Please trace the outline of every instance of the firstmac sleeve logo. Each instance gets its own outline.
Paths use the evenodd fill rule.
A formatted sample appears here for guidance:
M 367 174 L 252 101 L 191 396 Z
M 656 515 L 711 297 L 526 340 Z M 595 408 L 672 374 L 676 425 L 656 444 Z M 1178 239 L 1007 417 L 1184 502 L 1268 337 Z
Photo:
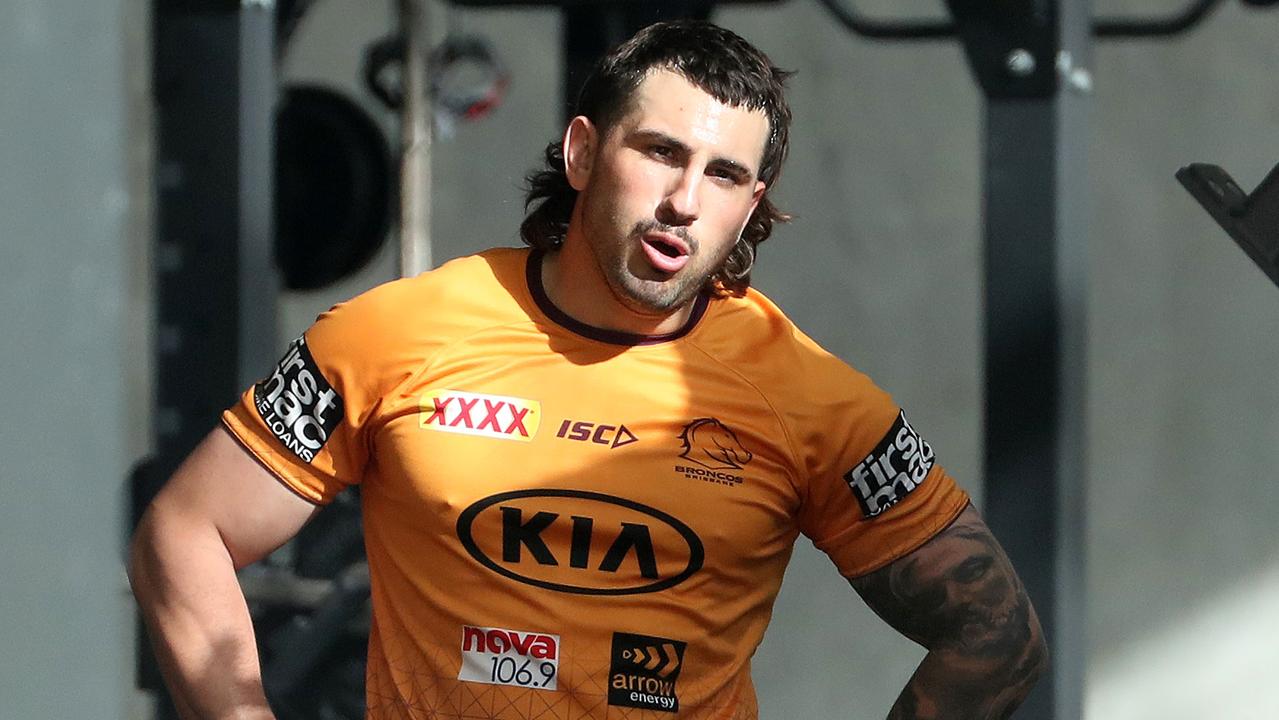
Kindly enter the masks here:
M 931 448 L 909 424 L 902 411 L 885 436 L 869 455 L 844 476 L 866 517 L 874 517 L 901 501 L 924 481 L 935 462 L 935 456 Z
M 474 393 L 444 389 L 435 389 L 423 394 L 420 404 L 419 427 L 431 430 L 529 442 L 536 434 L 542 420 L 540 402 L 521 398 Z
M 281 443 L 303 461 L 310 463 L 326 442 L 343 417 L 343 400 L 322 375 L 309 350 L 304 337 L 300 337 L 293 342 L 270 376 L 254 386 L 254 405 L 262 420 Z

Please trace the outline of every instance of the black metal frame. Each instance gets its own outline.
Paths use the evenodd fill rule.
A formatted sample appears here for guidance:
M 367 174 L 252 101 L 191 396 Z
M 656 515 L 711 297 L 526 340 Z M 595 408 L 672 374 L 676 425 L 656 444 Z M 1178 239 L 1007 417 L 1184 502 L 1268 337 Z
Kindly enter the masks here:
M 1071 199 L 1081 193 L 1082 173 L 1070 156 L 1082 132 L 1075 101 L 1063 100 L 1058 64 L 1062 49 L 1086 59 L 1088 38 L 1173 37 L 1204 21 L 1221 0 L 1194 0 L 1178 14 L 1152 19 L 1088 19 L 1086 3 L 1069 0 L 947 0 L 949 21 L 885 21 L 863 17 L 845 0 L 819 0 L 841 24 L 856 34 L 875 40 L 959 39 L 987 99 L 984 188 L 986 307 L 986 516 L 1017 565 L 1056 649 L 1053 682 L 1040 684 L 1017 716 L 1066 719 L 1080 715 L 1082 679 L 1082 410 L 1082 317 L 1076 303 L 1079 257 L 1071 246 Z M 279 0 L 275 17 L 263 6 L 226 0 L 154 0 L 158 131 L 157 274 L 157 454 L 135 474 L 135 515 L 242 388 L 273 358 L 275 277 L 271 272 L 271 100 L 276 92 L 272 40 L 283 44 L 312 0 Z M 565 115 L 591 63 L 608 48 L 657 19 L 710 16 L 716 0 L 451 0 L 461 6 L 558 6 L 565 17 Z M 260 639 L 267 647 L 264 678 L 273 699 L 286 695 L 333 650 L 313 643 L 315 630 L 345 627 L 366 612 L 367 571 L 356 561 L 313 582 L 286 571 L 286 579 L 314 595 L 309 625 L 286 621 Z M 1279 225 L 1279 167 L 1251 199 L 1204 195 L 1210 183 L 1182 180 L 1233 236 L 1254 230 L 1248 217 Z M 1254 234 L 1241 244 L 1278 284 L 1278 251 L 1261 250 Z M 359 528 L 348 507 L 331 513 L 338 526 Z M 142 670 L 144 687 L 159 687 L 153 664 Z M 287 597 L 280 605 L 295 614 L 306 609 Z M 208 157 L 236 159 L 232 162 L 205 162 Z
M 1167 38 L 1182 34 L 1204 21 L 1221 0 L 1192 0 L 1179 14 L 1149 19 L 1088 17 L 1088 3 L 1069 0 L 946 0 L 952 22 L 883 22 L 862 17 L 843 0 L 819 0 L 847 29 L 870 39 L 915 41 L 958 37 L 985 96 L 984 249 L 985 293 L 985 516 L 1016 566 L 1036 606 L 1055 657 L 1050 682 L 1040 683 L 1017 713 L 1017 717 L 1067 720 L 1081 716 L 1083 675 L 1084 476 L 1083 371 L 1086 328 L 1082 308 L 1083 260 L 1071 207 L 1080 204 L 1085 180 L 1082 157 L 1082 100 L 1062 93 L 1063 58 L 1073 63 L 1090 55 L 1090 39 Z M 1236 220 L 1232 226 L 1239 233 L 1245 225 Z
M 154 0 L 154 89 L 157 119 L 155 285 L 155 453 L 135 467 L 131 485 L 133 524 L 165 481 L 257 373 L 266 368 L 275 350 L 275 306 L 278 284 L 272 269 L 272 111 L 276 90 L 272 14 L 270 9 L 210 0 Z M 159 692 L 159 718 L 176 718 L 146 644 L 139 638 L 139 685 Z
M 1251 194 L 1246 194 L 1225 170 L 1216 165 L 1197 163 L 1181 168 L 1175 176 L 1190 193 L 1275 284 L 1279 286 L 1279 164 L 1271 171 Z
M 561 85 L 563 117 L 569 119 L 583 83 L 593 64 L 611 48 L 627 39 L 640 29 L 654 22 L 682 18 L 708 19 L 713 8 L 718 4 L 757 4 L 772 3 L 778 0 L 662 0 L 636 2 L 629 0 L 451 0 L 454 5 L 476 7 L 522 6 L 545 6 L 560 7 L 563 16 L 565 62 Z
M 866 16 L 858 12 L 850 0 L 818 0 L 847 29 L 865 38 L 878 40 L 921 41 L 956 38 L 961 31 L 956 23 L 942 20 L 883 20 Z M 1152 18 L 1120 17 L 1098 18 L 1091 21 L 1092 34 L 1099 39 L 1162 38 L 1176 37 L 1191 29 L 1202 21 L 1220 4 L 1221 0 L 1190 0 L 1189 4 L 1176 13 Z M 993 12 L 1001 14 L 1018 10 L 1015 3 L 986 3 Z

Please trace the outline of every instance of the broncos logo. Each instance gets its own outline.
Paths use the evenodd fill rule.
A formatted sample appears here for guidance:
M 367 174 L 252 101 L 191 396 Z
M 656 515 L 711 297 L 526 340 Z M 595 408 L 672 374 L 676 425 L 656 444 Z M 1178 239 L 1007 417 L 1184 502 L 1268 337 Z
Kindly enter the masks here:
M 740 469 L 752 459 L 753 455 L 743 446 L 734 433 L 719 420 L 712 418 L 699 418 L 689 423 L 678 436 L 683 442 L 683 451 L 680 456 L 709 469 Z

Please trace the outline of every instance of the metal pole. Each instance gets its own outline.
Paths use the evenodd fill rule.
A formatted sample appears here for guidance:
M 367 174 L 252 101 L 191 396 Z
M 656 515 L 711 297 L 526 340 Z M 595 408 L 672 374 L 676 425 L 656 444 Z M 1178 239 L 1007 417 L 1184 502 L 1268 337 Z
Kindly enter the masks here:
M 426 8 L 424 0 L 398 0 L 400 25 L 404 46 L 403 77 L 403 100 L 400 118 L 401 151 L 400 212 L 399 232 L 401 251 L 400 271 L 402 276 L 413 276 L 432 267 L 430 231 L 431 209 L 430 201 L 431 179 L 432 108 L 427 83 L 427 65 Z
M 219 414 L 272 363 L 276 348 L 275 300 L 280 283 L 272 267 L 273 165 L 274 150 L 273 115 L 277 89 L 272 8 L 264 0 L 214 4 L 156 0 L 152 3 L 154 86 L 156 94 L 155 358 L 154 454 L 136 467 L 132 486 L 134 522 L 184 458 L 217 421 Z M 157 719 L 177 718 L 150 651 L 142 649 L 139 666 L 141 686 L 157 692 Z
M 278 350 L 275 302 L 280 290 L 280 273 L 262 271 L 274 267 L 273 251 L 274 183 L 273 163 L 275 156 L 274 118 L 279 86 L 275 58 L 274 14 L 269 4 L 258 0 L 242 0 L 238 23 L 239 48 L 238 79 L 239 112 L 238 135 L 239 220 L 238 251 L 239 257 L 238 304 L 237 391 L 257 381 L 265 368 L 269 368 Z
M 610 2 L 561 2 L 564 33 L 565 62 L 562 83 L 565 121 L 570 120 L 581 88 L 595 63 L 613 47 L 626 40 L 645 26 L 655 22 L 680 18 L 709 19 L 714 4 L 713 0 L 650 0 L 642 3 Z
M 1086 128 L 1090 49 L 1089 0 L 1021 0 L 996 7 L 981 0 L 947 0 L 968 57 L 986 97 L 984 194 L 986 519 L 1016 567 L 1039 614 L 1053 656 L 1052 675 L 1037 685 L 1014 717 L 1030 720 L 1073 720 L 1081 715 L 1083 671 L 1083 511 L 1086 482 L 1084 409 L 1086 344 Z
M 1086 531 L 1086 491 L 1093 481 L 1088 472 L 1086 415 L 1088 338 L 1089 333 L 1087 261 L 1089 249 L 1088 166 L 1092 83 L 1093 39 L 1090 30 L 1091 0 L 1062 3 L 1060 22 L 1060 50 L 1056 63 L 1064 85 L 1057 106 L 1056 183 L 1058 208 L 1055 223 L 1056 283 L 1059 313 L 1058 340 L 1058 381 L 1057 512 L 1055 637 L 1053 651 L 1054 717 L 1066 720 L 1082 717 L 1087 646 L 1085 609 Z
M 984 207 L 985 232 L 986 518 L 1017 568 L 1038 611 L 1053 657 L 1052 674 L 1037 685 L 1014 717 L 1038 720 L 1073 720 L 1081 716 L 1083 676 L 1083 508 L 1086 483 L 1084 409 L 1086 345 L 1086 139 L 1089 45 L 1089 0 L 1030 2 L 1016 25 L 971 0 L 950 0 L 970 58 L 986 93 Z

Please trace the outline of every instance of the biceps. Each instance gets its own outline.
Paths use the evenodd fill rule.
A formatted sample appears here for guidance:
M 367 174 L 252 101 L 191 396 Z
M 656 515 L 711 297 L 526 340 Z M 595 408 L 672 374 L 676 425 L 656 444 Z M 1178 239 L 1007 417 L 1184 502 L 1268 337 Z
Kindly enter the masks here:
M 165 523 L 169 527 L 188 527 L 193 532 L 211 528 L 219 534 L 237 568 L 254 562 L 281 545 L 295 534 L 319 508 L 288 489 L 250 456 L 224 429 L 218 428 L 209 434 L 182 464 L 154 500 L 147 513 L 181 521 Z
M 1018 651 L 1039 636 L 1038 622 L 1022 584 L 1003 551 L 975 509 L 969 506 L 950 526 L 915 551 L 884 568 L 851 581 L 854 588 L 879 616 L 899 631 L 930 650 L 951 651 L 971 656 L 1002 657 Z

